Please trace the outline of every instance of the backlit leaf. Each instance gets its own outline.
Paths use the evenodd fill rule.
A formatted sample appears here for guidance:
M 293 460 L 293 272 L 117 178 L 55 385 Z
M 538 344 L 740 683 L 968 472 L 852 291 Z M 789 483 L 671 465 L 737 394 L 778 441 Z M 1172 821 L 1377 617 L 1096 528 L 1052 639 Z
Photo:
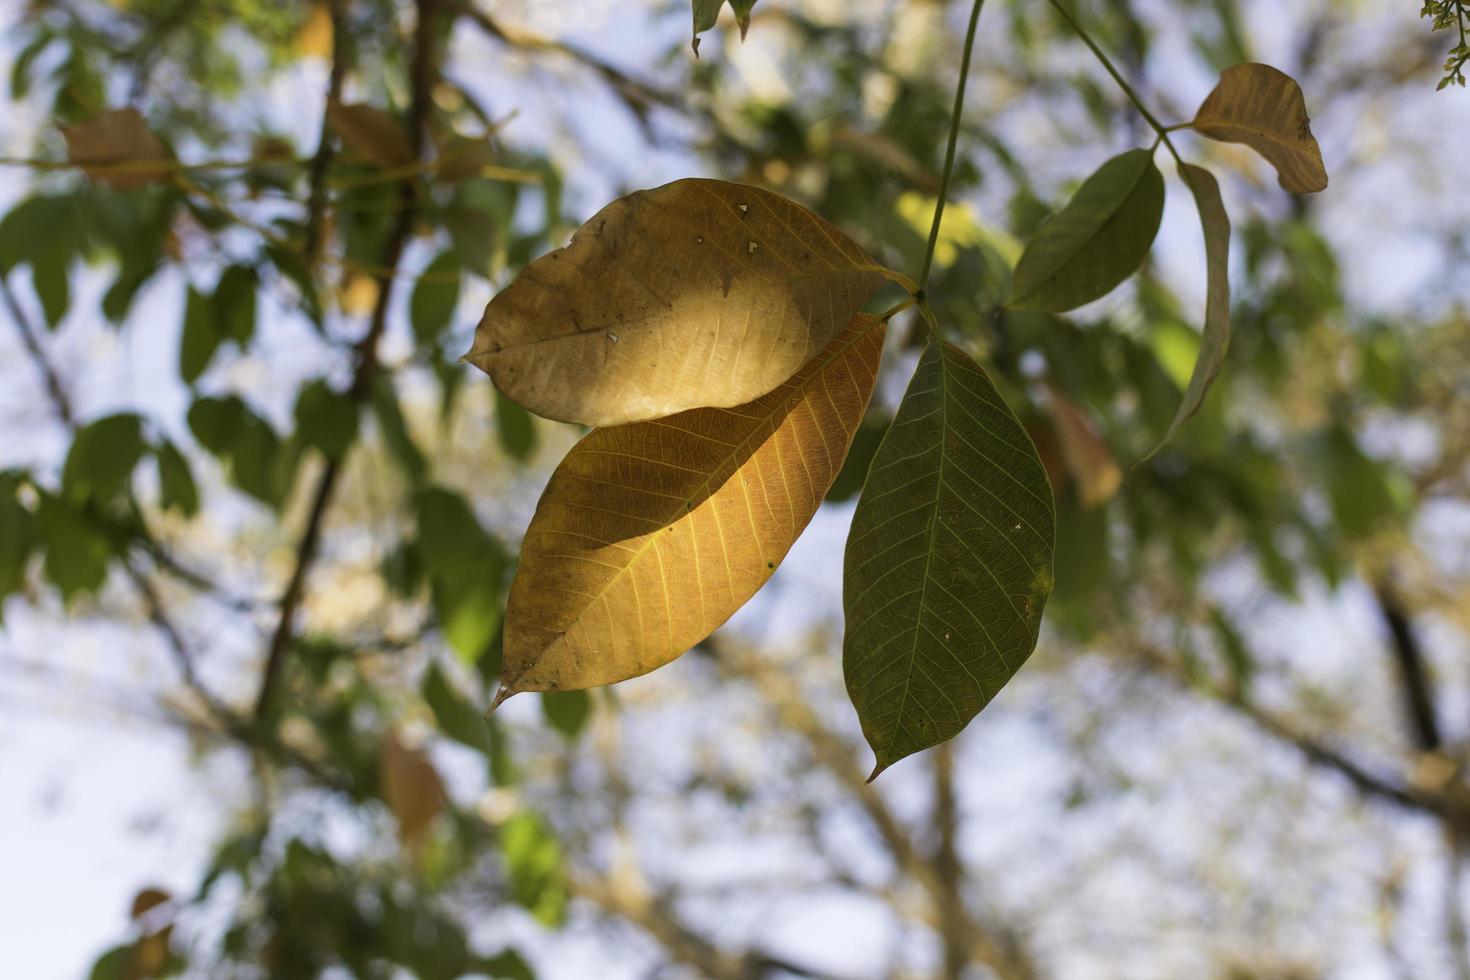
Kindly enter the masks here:
M 686 179 L 615 200 L 582 226 L 569 246 L 535 260 L 488 304 L 468 360 L 488 373 L 503 393 L 532 411 L 550 418 L 599 426 L 656 418 L 697 407 L 734 407 L 761 397 L 791 376 L 845 328 L 886 275 L 844 234 L 815 214 L 771 192 L 721 181 Z
M 327 121 L 344 145 L 380 168 L 389 169 L 404 167 L 414 162 L 415 156 L 407 134 L 397 118 L 386 112 L 370 105 L 334 102 L 327 107 Z
M 1064 208 L 1042 224 L 1025 249 L 1015 268 L 1010 308 L 1054 313 L 1069 310 L 1104 296 L 1141 266 L 1157 233 L 1162 217 L 1164 194 L 1163 180 L 1148 150 L 1136 149 L 1112 158 L 1088 178 Z
M 874 775 L 901 758 L 954 736 L 986 705 L 1022 665 L 1036 643 L 1043 607 L 1052 585 L 1054 509 L 1045 471 L 1026 433 L 982 369 L 956 346 L 930 343 L 923 355 L 894 421 L 877 454 L 853 520 L 846 551 L 844 578 L 844 669 L 849 693 L 877 762 Z
M 1302 90 L 1293 78 L 1270 66 L 1253 62 L 1230 67 L 1222 73 L 1219 82 L 1201 106 L 1190 126 L 1202 135 L 1215 140 L 1249 145 L 1275 167 L 1281 187 L 1291 193 L 1310 193 L 1325 190 L 1329 181 L 1318 143 L 1313 136 Z
M 544 925 L 553 926 L 560 924 L 565 915 L 568 893 L 563 854 L 560 844 L 540 816 L 528 809 L 513 814 L 499 830 L 500 843 L 515 900 Z
M 168 179 L 173 167 L 172 154 L 159 137 L 153 133 L 137 109 L 125 108 L 105 112 L 91 119 L 61 128 L 68 150 L 68 161 L 77 165 L 93 180 L 120 189 L 132 189 Z
M 1154 452 L 1170 441 L 1180 428 L 1202 405 L 1209 388 L 1222 368 L 1231 338 L 1230 293 L 1228 268 L 1231 225 L 1220 194 L 1218 183 L 1207 169 L 1184 163 L 1180 172 L 1194 197 L 1204 231 L 1207 269 L 1207 291 L 1205 321 L 1197 359 L 1182 401 L 1165 435 Z
M 673 660 L 721 625 L 764 584 L 815 512 L 838 471 L 868 403 L 875 380 L 884 330 L 872 317 L 858 316 L 824 352 L 776 390 L 738 409 L 697 409 L 665 419 L 592 431 L 575 446 L 554 473 L 527 532 L 507 608 L 504 665 L 498 702 L 519 691 L 576 689 L 606 684 L 645 673 Z

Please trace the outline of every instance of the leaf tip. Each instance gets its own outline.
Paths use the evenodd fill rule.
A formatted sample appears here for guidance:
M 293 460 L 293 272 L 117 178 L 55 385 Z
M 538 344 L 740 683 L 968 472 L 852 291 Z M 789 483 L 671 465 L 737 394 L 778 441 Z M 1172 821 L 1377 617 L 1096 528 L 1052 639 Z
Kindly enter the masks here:
M 516 694 L 521 693 L 518 689 L 510 688 L 502 685 L 491 704 L 484 714 L 487 721 L 491 715 L 507 700 Z
M 874 768 L 864 783 L 869 785 L 891 765 L 891 762 L 885 762 L 880 759 L 876 763 Z

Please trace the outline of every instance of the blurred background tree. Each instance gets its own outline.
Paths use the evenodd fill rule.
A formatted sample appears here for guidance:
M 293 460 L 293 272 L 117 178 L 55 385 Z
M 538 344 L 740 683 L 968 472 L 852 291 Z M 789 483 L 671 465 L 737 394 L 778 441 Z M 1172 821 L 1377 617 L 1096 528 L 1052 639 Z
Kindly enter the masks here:
M 985 11 L 932 291 L 936 308 L 993 371 L 1045 457 L 1059 503 L 1057 582 L 1037 656 L 964 736 L 865 785 L 870 760 L 841 687 L 838 571 L 850 504 L 918 348 L 903 316 L 889 339 L 900 350 L 830 501 L 768 589 L 712 640 L 664 671 L 608 690 L 520 698 L 482 722 L 499 665 L 498 628 L 518 538 L 552 464 L 579 433 L 530 417 L 457 362 L 488 296 L 613 195 L 697 172 L 765 185 L 813 206 L 890 267 L 912 270 L 924 253 L 968 3 L 766 0 L 742 45 L 728 11 L 692 58 L 687 3 L 595 0 L 30 0 L 5 14 L 9 90 L 0 230 L 4 447 L 0 452 L 0 764 L 7 802 L 0 932 L 17 975 L 163 976 L 1470 977 L 1464 904 L 1470 823 L 1470 320 L 1466 320 L 1470 109 L 1456 90 L 1434 95 L 1463 7 L 1363 1 L 1082 0 L 1075 13 L 1167 123 L 1182 120 L 1228 64 L 1267 60 L 1301 81 L 1335 181 L 1317 199 L 1287 198 L 1244 149 L 1179 135 L 1197 160 L 1219 161 L 1235 226 L 1235 341 L 1219 385 L 1174 443 L 1140 465 L 1167 428 L 1192 365 L 1204 292 L 1202 242 L 1187 198 L 1173 182 L 1163 232 L 1140 279 L 1069 318 L 1001 310 L 1019 244 L 1101 160 L 1148 137 L 1142 121 L 1048 4 L 995 0 Z M 108 833 L 126 821 L 141 862 L 124 901 Z M 52 877 L 74 851 L 93 878 Z M 72 918 L 96 889 L 112 912 Z M 89 784 L 101 805 L 63 821 Z M 122 140 L 142 166 L 102 161 Z

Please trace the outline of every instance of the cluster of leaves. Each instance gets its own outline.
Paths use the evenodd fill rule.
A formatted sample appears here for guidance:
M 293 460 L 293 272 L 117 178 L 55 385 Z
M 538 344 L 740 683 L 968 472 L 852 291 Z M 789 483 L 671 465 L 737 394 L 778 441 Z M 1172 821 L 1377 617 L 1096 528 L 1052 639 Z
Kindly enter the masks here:
M 521 691 L 581 689 L 641 675 L 676 658 L 719 627 L 766 582 L 835 482 L 873 393 L 885 321 L 860 312 L 884 279 L 906 284 L 934 330 L 890 429 L 877 441 L 854 516 L 844 567 L 846 683 L 880 770 L 958 733 L 1016 672 L 1035 646 L 1052 575 L 1055 510 L 1043 464 L 1023 426 L 984 370 L 961 348 L 943 341 L 924 292 L 900 274 L 879 266 L 841 232 L 798 204 L 757 188 L 708 180 L 685 180 L 616 200 L 584 224 L 568 246 L 534 261 L 488 304 L 467 360 L 486 371 L 506 397 L 545 417 L 595 426 L 557 468 L 528 529 L 506 610 L 504 670 L 496 704 Z M 1161 221 L 1164 190 L 1150 149 L 1114 157 L 1085 182 L 1067 206 L 1040 226 L 1015 266 L 1008 309 L 1055 313 L 1077 308 L 1110 292 L 1142 265 Z M 1323 189 L 1327 178 L 1298 85 L 1270 66 L 1247 64 L 1227 70 L 1190 125 L 1205 137 L 1251 145 L 1276 167 L 1283 188 L 1299 194 Z M 1166 439 L 1200 406 L 1229 345 L 1228 219 L 1213 175 L 1180 161 L 1205 229 L 1210 286 L 1202 352 Z
M 1425 0 L 1420 14 L 1421 18 L 1431 19 L 1433 31 L 1456 31 L 1459 39 L 1449 51 L 1442 69 L 1445 73 L 1437 87 L 1440 91 L 1454 84 L 1463 88 L 1466 84 L 1464 67 L 1470 60 L 1470 42 L 1467 38 L 1467 27 L 1470 23 L 1470 9 L 1463 0 Z

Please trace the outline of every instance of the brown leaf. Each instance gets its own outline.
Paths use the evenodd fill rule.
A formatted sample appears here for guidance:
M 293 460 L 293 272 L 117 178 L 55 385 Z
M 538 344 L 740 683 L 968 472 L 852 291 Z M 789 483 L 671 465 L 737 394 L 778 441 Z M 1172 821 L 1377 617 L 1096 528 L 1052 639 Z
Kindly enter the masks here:
M 714 180 L 686 179 L 615 200 L 581 227 L 568 247 L 538 258 L 488 304 L 467 360 L 486 371 L 504 394 L 539 415 L 601 427 L 656 418 L 699 407 L 734 407 L 759 398 L 790 377 L 840 333 L 888 274 L 823 218 L 783 197 L 757 188 Z
M 68 161 L 77 165 L 93 180 L 118 189 L 126 190 L 168 180 L 174 169 L 172 154 L 163 142 L 150 128 L 137 110 L 125 108 L 109 111 L 80 123 L 61 127 L 68 149 Z
M 495 166 L 497 162 L 494 150 L 486 140 L 457 136 L 447 141 L 440 149 L 436 171 L 439 178 L 447 182 L 457 182 L 479 177 L 485 168 Z
M 1054 386 L 1047 386 L 1051 399 L 1056 437 L 1066 469 L 1077 489 L 1078 500 L 1082 507 L 1089 508 L 1105 503 L 1114 497 L 1121 485 L 1122 475 L 1107 444 L 1098 433 L 1082 409 Z
M 384 169 L 394 169 L 408 166 L 415 162 L 415 156 L 408 136 L 396 118 L 387 112 L 369 105 L 332 102 L 327 109 L 327 122 L 344 144 L 375 165 Z
M 139 890 L 132 903 L 130 914 L 132 918 L 137 919 L 146 915 L 153 909 L 171 901 L 172 897 L 167 891 L 157 888 L 150 887 Z
M 554 473 L 528 530 L 507 607 L 502 687 L 496 703 L 519 691 L 580 689 L 633 677 L 670 662 L 721 625 L 766 582 L 817 509 L 842 465 L 873 389 L 885 331 L 879 320 L 861 314 L 816 358 L 776 390 L 751 403 L 731 409 L 697 409 L 660 420 L 595 430 L 577 444 Z
M 1249 145 L 1275 166 L 1281 187 L 1292 193 L 1320 192 L 1328 186 L 1328 177 L 1318 144 L 1311 131 L 1304 96 L 1300 87 L 1291 77 L 1268 65 L 1249 63 L 1226 68 L 1214 89 L 1201 106 L 1191 126 L 1202 135 L 1215 140 Z
M 405 746 L 396 733 L 390 733 L 383 743 L 380 759 L 380 779 L 383 798 L 398 822 L 400 840 L 409 850 L 416 849 L 432 821 L 444 807 L 446 795 L 438 773 L 423 751 Z

